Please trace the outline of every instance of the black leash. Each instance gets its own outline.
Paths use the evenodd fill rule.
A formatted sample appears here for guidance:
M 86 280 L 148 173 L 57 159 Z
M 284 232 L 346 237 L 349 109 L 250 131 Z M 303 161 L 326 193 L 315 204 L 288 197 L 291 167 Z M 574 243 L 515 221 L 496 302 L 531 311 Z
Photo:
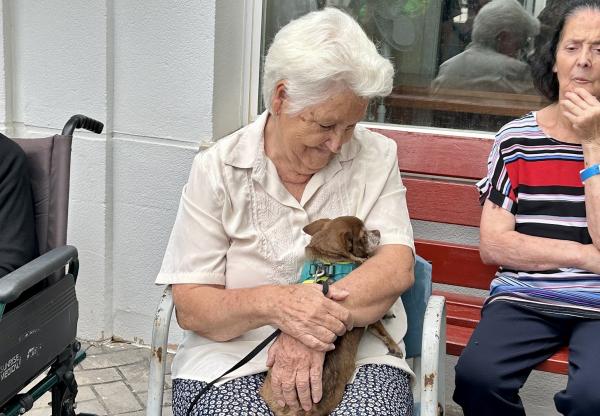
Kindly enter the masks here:
M 193 408 L 201 397 L 203 395 L 217 382 L 228 374 L 234 371 L 242 366 L 248 362 L 253 358 L 271 342 L 275 338 L 280 334 L 281 330 L 277 329 L 256 347 L 248 354 L 232 367 L 220 376 L 207 384 L 196 396 L 192 402 L 187 412 L 187 416 L 190 416 Z
M 220 376 L 208 383 L 196 396 L 190 405 L 186 414 L 189 416 L 191 415 L 192 410 L 199 400 L 214 384 L 227 375 L 232 372 L 243 366 L 253 358 L 261 351 L 274 339 L 281 333 L 281 329 L 277 329 L 237 363 L 232 367 Z M 329 286 L 327 282 L 324 281 L 322 291 L 325 296 L 328 292 Z

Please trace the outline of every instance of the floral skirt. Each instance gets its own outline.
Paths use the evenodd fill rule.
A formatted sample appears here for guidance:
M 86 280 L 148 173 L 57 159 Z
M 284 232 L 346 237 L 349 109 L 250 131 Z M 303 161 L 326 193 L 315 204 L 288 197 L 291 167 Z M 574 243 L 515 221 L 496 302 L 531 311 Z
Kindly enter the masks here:
M 365 416 L 371 415 L 384 416 L 412 416 L 413 400 L 409 375 L 401 369 L 386 365 L 378 365 L 368 364 L 360 367 L 353 383 L 347 385 L 341 402 L 331 415 L 340 416 L 360 415 Z M 264 381 L 266 373 L 262 373 L 235 379 L 217 387 L 212 387 L 198 400 L 191 414 L 197 416 L 244 415 L 273 415 L 260 396 L 258 391 Z M 174 416 L 185 416 L 191 403 L 199 392 L 207 383 L 188 379 L 174 379 L 172 388 L 173 394 L 172 404 Z

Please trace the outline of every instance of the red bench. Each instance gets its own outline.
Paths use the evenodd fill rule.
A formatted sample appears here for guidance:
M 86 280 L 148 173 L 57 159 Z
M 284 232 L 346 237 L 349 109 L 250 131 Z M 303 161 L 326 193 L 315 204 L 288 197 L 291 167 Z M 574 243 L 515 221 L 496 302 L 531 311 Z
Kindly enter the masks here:
M 486 175 L 487 158 L 491 148 L 492 140 L 373 129 L 395 140 L 398 146 L 399 165 L 407 191 L 407 202 L 411 219 L 473 227 L 479 227 L 481 212 L 475 182 Z M 485 265 L 481 262 L 477 246 L 456 244 L 442 241 L 416 240 L 416 251 L 424 258 L 433 263 L 433 282 L 462 287 L 488 290 L 497 267 Z M 447 298 L 447 354 L 460 355 L 479 320 L 484 297 L 437 290 L 433 292 Z M 565 346 L 550 358 L 538 366 L 538 370 L 563 374 L 568 374 L 568 351 Z

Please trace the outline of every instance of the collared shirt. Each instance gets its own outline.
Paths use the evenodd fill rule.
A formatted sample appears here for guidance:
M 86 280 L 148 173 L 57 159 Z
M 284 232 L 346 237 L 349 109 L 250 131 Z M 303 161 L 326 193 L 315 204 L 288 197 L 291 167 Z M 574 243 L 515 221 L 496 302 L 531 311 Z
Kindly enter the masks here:
M 156 283 L 161 284 L 191 283 L 224 285 L 228 289 L 246 288 L 270 284 L 286 285 L 298 283 L 305 256 L 304 249 L 311 238 L 301 230 L 309 223 L 320 218 L 333 218 L 343 215 L 353 215 L 361 218 L 368 229 L 378 229 L 381 234 L 381 244 L 403 244 L 414 250 L 412 232 L 405 200 L 405 190 L 399 174 L 395 142 L 360 126 L 356 127 L 353 137 L 327 165 L 311 177 L 299 202 L 288 192 L 281 182 L 274 165 L 265 154 L 263 132 L 268 114 L 264 112 L 255 122 L 224 138 L 195 158 L 188 182 L 184 188 L 174 226 Z M 219 376 L 237 362 L 275 330 L 272 326 L 252 330 L 228 342 L 215 342 L 187 330 L 173 362 L 172 377 L 209 381 Z M 368 363 L 385 363 L 410 371 L 405 361 L 387 354 L 387 347 L 368 332 L 360 343 L 357 365 Z M 400 298 L 393 307 L 394 318 L 385 320 L 386 328 L 403 347 L 402 339 L 406 331 L 406 316 Z M 266 348 L 247 364 L 224 378 L 222 382 L 238 377 L 266 371 Z

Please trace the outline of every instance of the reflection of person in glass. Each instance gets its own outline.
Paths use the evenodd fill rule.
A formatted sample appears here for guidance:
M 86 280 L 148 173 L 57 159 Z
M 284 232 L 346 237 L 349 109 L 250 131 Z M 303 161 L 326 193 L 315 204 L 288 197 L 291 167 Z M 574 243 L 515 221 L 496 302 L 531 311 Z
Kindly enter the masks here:
M 537 34 L 539 29 L 539 22 L 515 0 L 494 0 L 481 8 L 473 22 L 472 42 L 466 50 L 443 63 L 440 67 L 439 73 L 432 83 L 432 91 L 437 92 L 441 89 L 471 89 L 517 93 L 528 93 L 534 91 L 528 64 L 521 60 L 528 46 L 528 40 Z
M 178 322 L 185 332 L 172 366 L 173 415 L 184 415 L 191 408 L 194 415 L 270 415 L 269 409 L 258 393 L 269 364 L 273 397 L 294 411 L 308 410 L 323 397 L 322 372 L 325 352 L 333 349 L 336 338 L 354 327 L 363 327 L 380 319 L 392 307 L 394 314 L 384 325 L 400 344 L 407 328 L 406 314 L 398 296 L 413 284 L 414 245 L 403 185 L 400 179 L 395 142 L 356 124 L 363 119 L 370 98 L 387 95 L 392 91 L 393 65 L 382 56 L 355 20 L 335 8 L 312 12 L 287 24 L 278 32 L 265 57 L 262 88 L 266 111 L 254 122 L 218 142 L 195 158 L 157 281 L 162 284 L 172 284 Z M 405 359 L 390 355 L 386 346 L 371 334 L 365 334 L 358 348 L 354 377 L 333 415 L 412 415 L 413 401 L 410 384 L 412 373 Z M 381 243 L 374 255 L 345 277 L 331 285 L 325 297 L 319 284 L 299 284 L 308 238 L 302 228 L 314 220 L 352 214 L 364 220 L 366 227 L 381 231 Z M 208 382 L 220 376 L 272 333 L 276 327 L 282 332 L 269 348 L 232 373 L 204 395 L 198 396 Z
M 548 358 L 562 346 L 569 346 L 568 381 L 565 388 L 554 396 L 555 407 L 563 415 L 600 415 L 599 373 L 600 324 L 600 0 L 572 0 L 556 26 L 553 36 L 531 68 L 536 88 L 552 102 L 546 107 L 509 123 L 498 132 L 488 163 L 488 175 L 478 184 L 484 204 L 480 230 L 480 254 L 485 263 L 501 265 L 491 285 L 490 295 L 483 307 L 480 322 L 456 365 L 456 388 L 453 399 L 463 407 L 465 416 L 480 415 L 524 416 L 525 412 L 518 393 L 533 368 Z
M 454 19 L 462 14 L 463 5 L 461 0 L 446 0 L 442 2 L 441 18 L 439 56 L 442 62 L 447 60 L 463 51 L 467 45 L 471 42 L 471 35 L 474 18 L 482 7 L 491 0 L 468 0 L 467 5 L 467 17 L 465 22 L 455 22 Z

